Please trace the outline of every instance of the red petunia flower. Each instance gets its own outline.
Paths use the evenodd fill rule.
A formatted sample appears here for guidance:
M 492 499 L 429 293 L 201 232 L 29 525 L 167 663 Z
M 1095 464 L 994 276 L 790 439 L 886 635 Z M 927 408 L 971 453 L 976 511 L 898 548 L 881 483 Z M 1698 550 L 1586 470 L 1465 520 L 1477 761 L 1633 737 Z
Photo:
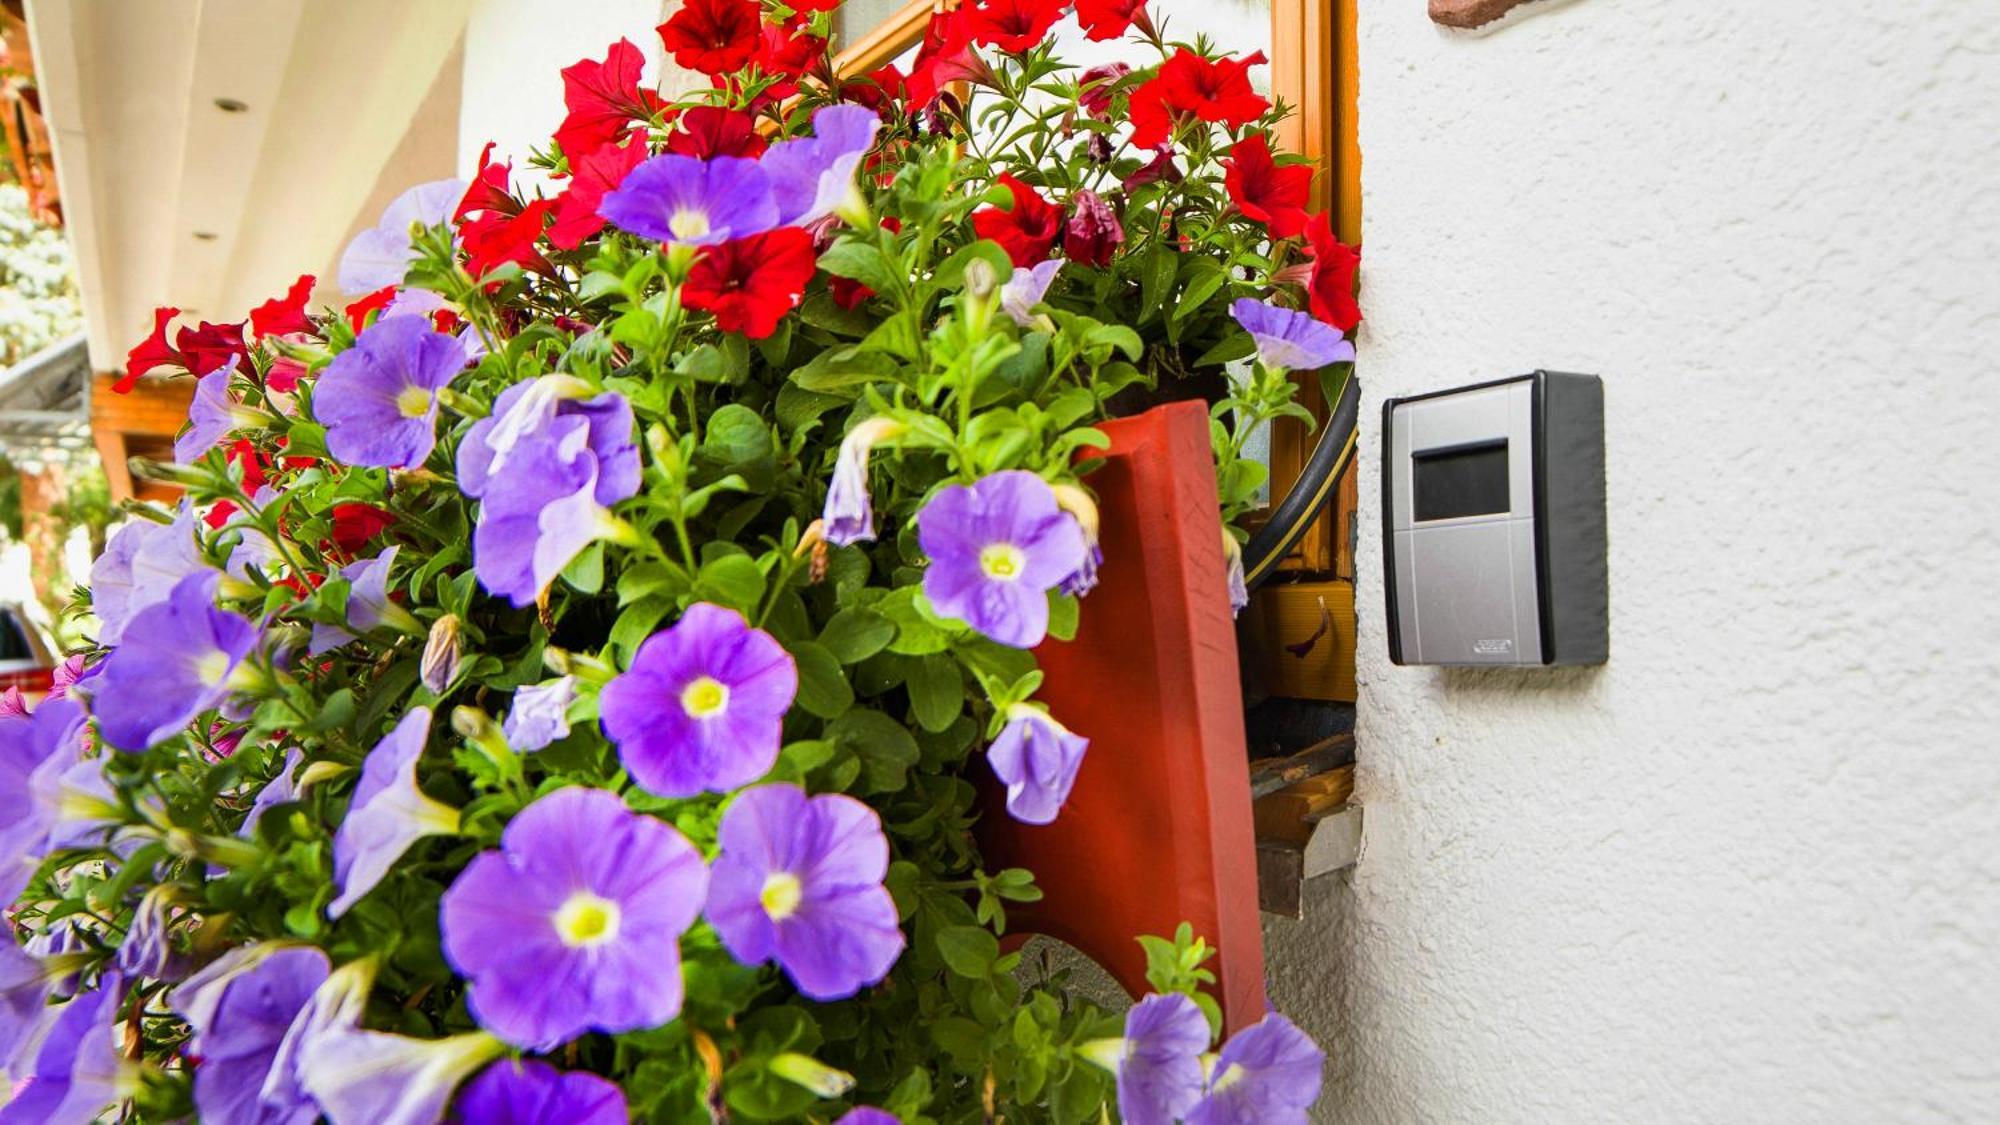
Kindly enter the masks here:
M 990 68 L 973 48 L 969 24 L 969 9 L 960 8 L 934 14 L 926 26 L 925 36 L 905 81 L 908 104 L 913 110 L 929 106 L 952 82 L 963 81 L 992 85 L 993 77 Z
M 489 140 L 482 149 L 475 175 L 453 214 L 452 221 L 456 224 L 462 224 L 471 216 L 483 211 L 495 211 L 510 215 L 518 213 L 522 205 L 510 192 L 511 162 L 496 163 L 490 160 L 496 143 Z
M 1098 267 L 1106 265 L 1124 239 L 1123 227 L 1107 203 L 1091 190 L 1079 190 L 1071 196 L 1072 213 L 1067 223 L 1063 245 L 1066 257 L 1079 265 Z
M 1133 189 L 1154 182 L 1180 183 L 1185 176 L 1174 161 L 1175 151 L 1171 145 L 1162 145 L 1156 151 L 1153 159 L 1122 180 L 1124 186 Z
M 352 502 L 335 505 L 331 512 L 332 520 L 332 539 L 335 546 L 347 556 L 357 555 L 396 520 L 389 511 L 364 503 Z
M 1330 214 L 1323 212 L 1309 218 L 1305 231 L 1313 256 L 1306 285 L 1311 313 L 1319 319 L 1344 332 L 1352 330 L 1363 318 L 1355 294 L 1355 278 L 1360 260 L 1360 249 L 1340 242 L 1332 231 Z
M 635 120 L 646 120 L 666 106 L 655 91 L 639 86 L 645 58 L 638 47 L 622 38 L 611 46 L 604 61 L 584 59 L 561 71 L 567 116 L 553 137 L 566 155 L 588 153 L 622 135 Z
M 283 297 L 271 299 L 255 307 L 250 314 L 250 322 L 254 334 L 258 337 L 297 332 L 311 332 L 314 326 L 304 311 L 316 281 L 312 275 L 302 275 L 289 288 Z
M 1140 148 L 1153 148 L 1167 139 L 1173 112 L 1189 113 L 1201 121 L 1242 126 L 1256 120 L 1271 108 L 1268 101 L 1254 92 L 1247 75 L 1248 67 L 1266 62 L 1262 51 L 1240 59 L 1227 58 L 1211 61 L 1182 48 L 1162 65 L 1158 74 L 1134 91 L 1129 102 L 1134 131 L 1131 143 Z
M 761 6 L 754 0 L 686 0 L 683 6 L 657 28 L 665 48 L 672 53 L 677 65 L 710 76 L 732 73 L 743 68 L 760 47 Z
M 892 63 L 843 82 L 839 93 L 844 100 L 867 107 L 881 113 L 905 95 L 906 85 L 902 72 Z
M 755 101 L 756 106 L 792 97 L 799 89 L 799 80 L 824 56 L 826 40 L 804 32 L 795 33 L 775 24 L 766 24 L 762 26 L 760 44 L 752 62 L 761 74 L 780 79 L 761 93 Z
M 1311 164 L 1276 165 L 1263 134 L 1254 133 L 1232 146 L 1223 164 L 1226 170 L 1225 185 L 1232 202 L 1248 217 L 1265 225 L 1273 236 L 1280 239 L 1295 237 L 1304 230 L 1313 171 Z
M 785 227 L 705 248 L 691 269 L 682 295 L 688 307 L 712 313 L 721 329 L 742 332 L 752 339 L 763 339 L 772 333 L 785 315 L 799 304 L 816 268 L 811 236 L 797 227 Z
M 1067 6 L 1065 0 L 984 0 L 975 6 L 967 8 L 967 30 L 973 43 L 993 46 L 1003 51 L 1016 54 L 1028 51 L 1042 43 L 1052 26 L 1061 16 Z
M 187 370 L 198 376 L 208 374 L 222 367 L 233 357 L 239 360 L 247 359 L 247 349 L 243 333 L 245 323 L 217 324 L 203 321 L 194 329 L 182 328 L 177 332 L 176 345 L 186 362 Z
M 1062 209 L 1046 202 L 1032 187 L 1004 172 L 996 181 L 1006 187 L 1012 196 L 1013 205 L 1010 210 L 991 205 L 973 212 L 972 221 L 976 234 L 1000 244 L 1016 267 L 1032 266 L 1046 259 L 1064 226 Z
M 1076 12 L 1080 25 L 1086 30 L 1088 39 L 1094 41 L 1112 40 L 1122 37 L 1131 25 L 1137 24 L 1142 32 L 1150 36 L 1156 33 L 1143 0 L 1076 0 Z
M 834 276 L 829 279 L 829 291 L 831 299 L 840 309 L 851 310 L 859 306 L 876 293 L 872 288 L 861 282 L 846 277 Z
M 353 331 L 359 333 L 366 326 L 368 315 L 387 308 L 397 295 L 398 285 L 391 284 L 361 297 L 345 306 L 343 311 Z
M 171 365 L 186 367 L 188 362 L 168 340 L 166 334 L 167 326 L 181 310 L 173 307 L 160 307 L 155 310 L 155 324 L 152 333 L 128 352 L 125 375 L 112 386 L 116 393 L 128 393 L 143 375 L 159 367 Z
M 1110 109 L 1117 82 L 1131 72 L 1131 68 L 1127 63 L 1115 62 L 1089 68 L 1080 75 L 1078 81 L 1078 100 L 1080 108 L 1093 117 L 1103 118 Z
M 529 269 L 547 271 L 552 267 L 535 246 L 544 232 L 545 219 L 555 207 L 555 200 L 537 199 L 511 215 L 498 211 L 485 211 L 460 226 L 470 273 L 475 277 L 481 277 L 505 264 L 514 263 Z
M 767 139 L 755 128 L 755 120 L 749 113 L 720 106 L 702 105 L 684 110 L 677 119 L 678 129 L 668 137 L 667 148 L 672 153 L 706 159 L 718 156 L 732 156 L 755 159 L 767 148 Z
M 549 241 L 560 249 L 574 249 L 605 226 L 605 221 L 597 212 L 605 194 L 618 186 L 629 172 L 648 157 L 648 150 L 643 140 L 632 140 L 622 144 L 608 144 L 571 161 L 572 174 L 568 186 L 554 201 L 554 223 L 546 233 Z

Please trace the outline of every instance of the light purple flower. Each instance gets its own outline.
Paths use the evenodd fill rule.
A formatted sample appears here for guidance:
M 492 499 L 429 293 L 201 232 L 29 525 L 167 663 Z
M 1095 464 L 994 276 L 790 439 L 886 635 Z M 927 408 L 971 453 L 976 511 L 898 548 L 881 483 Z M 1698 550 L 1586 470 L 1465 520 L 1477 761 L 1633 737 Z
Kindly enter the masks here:
M 315 418 L 326 427 L 326 447 L 335 459 L 349 465 L 400 469 L 422 465 L 434 448 L 438 393 L 465 368 L 465 353 L 456 338 L 433 331 L 424 317 L 396 317 L 377 322 L 363 331 L 352 346 L 334 357 L 318 380 L 311 403 Z
M 627 399 L 613 391 L 586 398 L 589 386 L 567 376 L 544 376 L 511 385 L 496 398 L 490 415 L 471 426 L 456 458 L 460 489 L 467 495 L 480 499 L 497 483 L 507 488 L 540 471 L 550 446 L 561 445 L 570 433 L 580 428 L 585 434 L 584 444 L 596 461 L 595 501 L 606 508 L 637 493 L 641 471 L 633 412 Z
M 835 1122 L 834 1125 L 901 1125 L 900 1120 L 895 1115 L 875 1107 L 861 1106 L 850 1110 Z
M 1041 302 L 1063 264 L 1063 260 L 1050 258 L 1032 267 L 1016 267 L 1008 280 L 1001 286 L 1000 299 L 1002 309 L 1021 327 L 1029 327 L 1034 321 L 1034 307 Z
M 13 1072 L 16 1053 L 31 1042 L 45 1015 L 52 983 L 50 971 L 39 958 L 18 946 L 11 936 L 0 936 L 0 1072 Z
M 1088 740 L 1071 732 L 1042 709 L 1028 704 L 1017 704 L 1008 711 L 1008 723 L 989 748 L 986 756 L 995 774 L 1006 786 L 1006 808 L 1016 821 L 1043 826 L 1053 822 L 1071 790 L 1088 745 Z
M 712 245 L 764 232 L 778 226 L 779 213 L 770 178 L 756 161 L 725 155 L 706 160 L 675 154 L 664 154 L 648 159 L 629 172 L 618 188 L 603 196 L 598 214 L 623 230 L 658 242 L 688 246 Z
M 244 617 L 218 608 L 213 601 L 221 576 L 210 571 L 181 579 L 167 599 L 135 614 L 125 628 L 120 645 L 105 660 L 93 694 L 93 713 L 105 741 L 122 750 L 142 751 L 177 734 L 199 714 L 223 702 L 240 667 L 257 642 L 259 629 Z
M 427 707 L 413 707 L 369 753 L 362 766 L 362 775 L 334 839 L 334 875 L 339 894 L 328 907 L 329 917 L 337 918 L 378 884 L 412 843 L 426 836 L 455 833 L 459 824 L 458 811 L 425 795 L 417 785 L 416 768 L 426 745 L 433 714 Z
M 444 951 L 453 968 L 468 980 L 467 1004 L 480 1025 L 513 1046 L 546 1051 L 590 1030 L 617 1033 L 660 1026 L 678 1016 L 684 995 L 677 940 L 699 914 L 710 881 L 699 852 L 678 831 L 660 820 L 631 812 L 615 795 L 600 789 L 571 787 L 543 796 L 520 812 L 504 829 L 501 849 L 476 856 L 445 893 L 440 909 Z
M 232 431 L 256 425 L 260 418 L 258 412 L 237 402 L 231 393 L 230 386 L 238 365 L 238 357 L 232 354 L 223 366 L 198 379 L 189 409 L 189 427 L 175 440 L 174 453 L 176 462 L 187 465 L 198 459 Z
M 822 1002 L 847 997 L 883 979 L 906 946 L 894 901 L 882 882 L 889 862 L 888 846 L 875 810 L 840 793 L 810 797 L 793 785 L 772 783 L 739 793 L 722 816 L 706 916 L 731 955 L 750 966 L 773 958 L 803 994 Z
M 121 1079 L 121 1057 L 116 1045 L 116 1014 L 124 998 L 123 982 L 116 973 L 106 973 L 96 990 L 79 996 L 62 1006 L 35 1052 L 24 1081 L 16 1088 L 13 1099 L 0 1109 L 0 1125 L 33 1125 L 92 1121 L 125 1096 L 125 1084 Z
M 1062 594 L 1081 598 L 1095 588 L 1103 558 L 1100 542 L 1100 514 L 1095 502 L 1085 490 L 1076 485 L 1060 484 L 1052 486 L 1058 505 L 1076 520 L 1085 542 L 1084 558 L 1075 571 L 1063 579 L 1058 588 Z
M 441 1121 L 455 1091 L 466 1078 L 505 1052 L 504 1044 L 484 1031 L 433 1040 L 425 1040 L 344 1025 L 326 1029 L 306 1037 L 297 1056 L 299 1082 L 333 1125 L 434 1125 Z
M 805 226 L 837 211 L 855 195 L 855 174 L 873 143 L 881 119 L 874 110 L 859 105 L 842 104 L 823 107 L 813 114 L 814 137 L 782 141 L 770 146 L 758 163 L 768 175 L 777 210 L 777 226 Z
M 617 1085 L 591 1073 L 577 1071 L 563 1072 L 540 1060 L 501 1060 L 490 1065 L 460 1091 L 454 1106 L 454 1118 L 468 1125 L 625 1125 L 629 1118 L 624 1095 Z
M 511 707 L 502 725 L 503 737 L 514 751 L 524 753 L 536 751 L 569 734 L 570 728 L 567 712 L 576 697 L 575 680 L 569 675 L 543 683 L 524 686 L 516 690 Z
M 1275 370 L 1314 370 L 1336 362 L 1350 361 L 1355 358 L 1355 346 L 1338 331 L 1308 314 L 1247 298 L 1240 298 L 1231 305 L 1232 316 L 1254 338 L 1259 358 L 1267 368 Z
M 1203 1077 L 1201 1058 L 1210 1041 L 1210 1027 L 1197 1005 L 1186 995 L 1171 993 L 1145 997 L 1127 1011 L 1123 1038 L 1093 1041 L 1082 1046 L 1084 1057 L 1115 1072 L 1120 1113 L 1127 1125 L 1173 1125 L 1201 1096 Z
M 256 795 L 237 834 L 241 837 L 250 838 L 264 814 L 277 805 L 296 801 L 300 785 L 295 773 L 304 757 L 304 751 L 296 746 L 285 750 L 279 771 Z
M 192 976 L 170 995 L 170 1003 L 195 1032 L 189 1049 L 202 1060 L 194 1076 L 194 1100 L 201 1120 L 226 1125 L 240 1122 L 267 1125 L 310 1125 L 320 1114 L 289 1068 L 274 1066 L 286 1034 L 330 971 L 327 955 L 313 946 L 266 944 L 236 949 Z
M 1244 562 L 1240 544 L 1226 528 L 1223 534 L 1223 546 L 1226 568 L 1225 578 L 1229 603 L 1233 615 L 1238 614 L 1249 602 Z
M 923 575 L 923 591 L 940 615 L 958 618 L 994 641 L 1019 648 L 1031 648 L 1045 638 L 1049 614 L 1047 592 L 1077 570 L 1087 555 L 1078 521 L 1060 508 L 1049 485 L 1034 473 L 1012 469 L 987 476 L 970 486 L 952 485 L 937 492 L 918 514 L 919 543 L 931 562 Z
M 418 185 L 405 191 L 386 208 L 375 227 L 359 233 L 344 250 L 338 269 L 338 280 L 343 291 L 349 294 L 372 292 L 386 286 L 402 284 L 409 267 L 416 257 L 411 235 L 412 224 L 431 227 L 448 221 L 466 189 L 464 180 L 446 179 Z
M 0 717 L 0 906 L 14 901 L 28 884 L 46 854 L 49 835 L 60 813 L 48 798 L 50 776 L 60 776 L 77 758 L 80 734 L 86 715 L 75 701 L 46 700 L 30 715 Z
M 132 922 L 119 946 L 116 964 L 119 971 L 129 977 L 168 981 L 177 980 L 186 975 L 189 966 L 188 955 L 177 948 L 172 936 L 172 928 L 177 910 L 170 885 L 160 885 L 148 891 L 135 908 Z
M 100 623 L 98 640 L 107 646 L 119 644 L 127 623 L 137 612 L 165 599 L 182 578 L 209 570 L 196 537 L 197 515 L 184 504 L 171 524 L 159 524 L 142 518 L 128 521 L 112 536 L 103 554 L 92 564 L 91 581 L 92 608 Z
M 316 655 L 355 639 L 355 633 L 367 633 L 384 626 L 409 635 L 422 635 L 427 631 L 414 616 L 392 600 L 387 588 L 390 569 L 399 550 L 399 546 L 391 546 L 378 555 L 351 563 L 341 568 L 340 573 L 350 584 L 345 610 L 347 628 L 321 623 L 314 623 L 309 653 Z
M 757 780 L 770 770 L 781 747 L 783 718 L 794 699 L 799 679 L 793 659 L 771 635 L 749 625 L 737 611 L 697 602 L 673 625 L 642 642 L 628 670 L 607 683 L 600 693 L 600 721 L 635 783 L 659 796 L 684 797 L 707 791 L 725 792 Z
M 868 482 L 869 459 L 874 445 L 900 435 L 907 427 L 892 419 L 878 415 L 859 422 L 843 439 L 838 451 L 823 512 L 823 533 L 826 541 L 837 547 L 875 539 L 874 517 Z
M 1282 1015 L 1271 1013 L 1258 1023 L 1233 1035 L 1222 1049 L 1214 1065 L 1207 1093 L 1185 1116 L 1188 1125 L 1304 1125 L 1321 1088 L 1324 1054 L 1309 1037 Z

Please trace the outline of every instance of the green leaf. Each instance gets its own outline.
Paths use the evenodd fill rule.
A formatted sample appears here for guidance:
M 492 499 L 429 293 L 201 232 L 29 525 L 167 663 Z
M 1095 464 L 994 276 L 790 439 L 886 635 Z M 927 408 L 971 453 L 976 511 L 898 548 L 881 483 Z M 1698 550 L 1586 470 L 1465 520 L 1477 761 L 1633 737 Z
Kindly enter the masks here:
M 979 926 L 946 926 L 937 933 L 936 943 L 939 954 L 950 970 L 959 975 L 972 978 L 984 978 L 990 975 L 999 954 L 998 941 L 991 933 Z
M 841 715 L 853 706 L 854 696 L 838 660 L 822 646 L 811 642 L 798 642 L 789 646 L 798 669 L 799 681 L 796 703 L 810 714 L 830 719 Z
M 939 732 L 949 727 L 963 711 L 965 696 L 963 680 L 957 660 L 934 658 L 908 661 L 905 683 L 910 697 L 912 711 L 920 727 L 926 731 Z
M 1194 361 L 1195 367 L 1221 365 L 1251 356 L 1255 350 L 1254 340 L 1247 332 L 1231 331 Z
M 848 711 L 828 725 L 825 735 L 857 756 L 863 767 L 862 779 L 870 792 L 887 792 L 901 789 L 905 783 L 907 770 L 920 759 L 920 751 L 915 739 L 907 727 L 879 711 L 862 708 Z
M 858 281 L 879 293 L 893 292 L 896 283 L 894 269 L 880 248 L 851 235 L 842 235 L 818 260 L 819 266 L 830 274 Z
M 562 571 L 562 578 L 573 588 L 584 595 L 594 595 L 602 589 L 604 576 L 603 559 L 603 543 L 593 542 L 575 557 Z
M 728 403 L 717 408 L 705 419 L 701 453 L 705 459 L 728 470 L 739 470 L 747 466 L 758 465 L 775 457 L 776 448 L 768 423 L 754 411 L 740 404 Z
M 1070 641 L 1075 638 L 1080 614 L 1079 599 L 1051 590 L 1048 595 L 1050 613 L 1047 634 L 1060 641 Z
M 841 664 L 855 664 L 879 652 L 894 639 L 898 628 L 893 622 L 869 610 L 850 608 L 837 612 L 820 633 L 819 641 Z
M 1171 290 L 1181 255 L 1162 244 L 1156 244 L 1141 264 L 1139 309 L 1145 310 L 1142 322 L 1152 319 Z
M 1228 278 L 1227 272 L 1213 259 L 1204 257 L 1195 257 L 1191 259 L 1189 272 L 1193 275 L 1186 284 L 1171 314 L 1171 320 L 1179 321 L 1202 308 Z
M 694 593 L 698 599 L 738 610 L 748 617 L 754 616 L 765 591 L 764 575 L 754 560 L 747 555 L 731 554 L 713 559 L 703 564 L 696 578 Z

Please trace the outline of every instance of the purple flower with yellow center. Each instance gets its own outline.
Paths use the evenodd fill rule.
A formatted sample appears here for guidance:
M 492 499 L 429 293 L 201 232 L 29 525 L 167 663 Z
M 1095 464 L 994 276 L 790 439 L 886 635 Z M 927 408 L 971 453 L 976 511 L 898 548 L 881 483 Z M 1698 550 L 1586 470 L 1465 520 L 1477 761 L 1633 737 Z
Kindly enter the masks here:
M 737 794 L 721 819 L 706 916 L 731 955 L 747 965 L 774 959 L 802 993 L 820 1002 L 848 997 L 885 977 L 905 946 L 894 901 L 882 881 L 889 863 L 888 845 L 877 813 L 861 801 L 836 793 L 811 798 L 794 785 L 772 783 Z
M 199 714 L 220 704 L 252 672 L 244 661 L 258 642 L 259 629 L 244 617 L 218 608 L 213 602 L 221 576 L 211 571 L 182 578 L 165 601 L 149 606 L 132 617 L 123 632 L 121 643 L 105 660 L 93 692 L 93 713 L 103 739 L 118 749 L 137 752 L 150 748 L 180 732 Z
M 191 507 L 183 506 L 170 524 L 159 524 L 142 518 L 129 521 L 114 534 L 91 570 L 91 606 L 100 623 L 97 640 L 110 647 L 119 644 L 127 623 L 138 611 L 164 600 L 182 578 L 209 570 L 195 533 L 199 518 Z
M 380 628 L 388 628 L 412 636 L 425 635 L 426 629 L 411 613 L 393 601 L 388 590 L 389 571 L 400 548 L 393 545 L 374 557 L 354 562 L 340 569 L 341 576 L 349 581 L 349 592 L 345 608 L 346 628 L 315 622 L 308 652 L 315 655 L 354 640 L 357 633 L 368 633 Z
M 1053 822 L 1071 790 L 1089 742 L 1070 731 L 1040 708 L 1029 704 L 1016 704 L 1008 710 L 1008 723 L 987 751 L 989 765 L 1006 787 L 1006 807 L 1014 819 L 1025 823 L 1043 825 Z
M 432 330 L 424 317 L 394 317 L 374 323 L 327 365 L 314 390 L 312 407 L 315 418 L 326 427 L 326 447 L 335 459 L 348 465 L 401 469 L 422 465 L 434 448 L 438 393 L 465 368 L 465 352 L 455 338 Z
M 476 856 L 443 896 L 440 916 L 445 956 L 469 985 L 466 1003 L 481 1026 L 516 1047 L 544 1052 L 592 1029 L 612 1034 L 660 1026 L 678 1016 L 684 996 L 677 940 L 699 915 L 710 881 L 700 854 L 678 831 L 658 819 L 629 811 L 614 793 L 576 786 L 545 795 L 520 812 L 504 829 L 500 849 Z
M 299 1086 L 291 1068 L 275 1066 L 286 1035 L 319 986 L 330 976 L 327 954 L 312 946 L 267 943 L 233 950 L 183 982 L 169 997 L 171 1006 L 194 1030 L 190 1051 L 201 1059 L 194 1076 L 194 1101 L 201 1120 L 220 1123 L 247 1122 L 308 1125 L 319 1118 L 319 1110 Z
M 101 1114 L 128 1095 L 132 1084 L 122 1063 L 117 1013 L 124 997 L 123 981 L 116 973 L 106 973 L 95 990 L 75 997 L 60 1008 L 28 1063 L 24 1081 L 16 1086 L 12 1100 L 0 1109 L 0 1125 L 38 1125 L 99 1120 Z
M 175 461 L 184 464 L 192 463 L 212 448 L 232 431 L 257 425 L 261 417 L 258 412 L 236 401 L 229 389 L 238 364 L 238 357 L 232 354 L 223 366 L 198 379 L 190 405 L 188 428 L 176 439 L 174 449 Z
M 1294 370 L 1314 370 L 1336 362 L 1350 361 L 1355 358 L 1355 347 L 1342 333 L 1307 313 L 1288 309 L 1249 298 L 1240 298 L 1231 305 L 1232 316 L 1253 337 L 1259 358 L 1264 366 L 1275 371 Z
M 460 1091 L 454 1105 L 454 1119 L 470 1125 L 623 1125 L 630 1119 L 623 1094 L 618 1086 L 593 1074 L 577 1071 L 563 1072 L 540 1060 L 502 1060 L 491 1064 Z
M 923 575 L 923 592 L 940 615 L 958 618 L 997 643 L 1030 649 L 1045 638 L 1049 615 L 1047 592 L 1077 571 L 1087 557 L 1083 534 L 1076 520 L 1061 509 L 1049 485 L 1033 472 L 1010 470 L 989 475 L 970 485 L 951 485 L 937 492 L 918 514 L 919 543 L 931 562 Z
M 417 783 L 416 768 L 426 746 L 433 715 L 427 706 L 412 708 L 370 752 L 363 763 L 361 776 L 334 840 L 334 875 L 339 894 L 328 907 L 329 917 L 337 918 L 377 885 L 411 844 L 426 836 L 454 834 L 459 828 L 459 812 L 425 795 Z
M 748 624 L 738 612 L 702 602 L 689 607 L 676 624 L 641 643 L 630 668 L 602 688 L 599 707 L 602 726 L 634 781 L 653 794 L 669 797 L 691 796 L 706 791 L 725 792 L 757 780 L 771 769 L 782 743 L 782 720 L 794 699 L 799 681 L 794 659 L 771 635 Z
M 1185 994 L 1148 995 L 1127 1011 L 1123 1037 L 1088 1042 L 1079 1049 L 1085 1058 L 1116 1074 L 1118 1102 L 1122 1119 L 1129 1125 L 1172 1125 L 1200 1099 L 1203 1079 L 1201 1056 L 1210 1042 L 1211 1030 L 1199 1007 Z
M 564 675 L 558 679 L 517 689 L 509 713 L 503 721 L 502 733 L 510 748 L 521 753 L 534 752 L 569 734 L 568 709 L 576 698 L 575 679 Z
M 862 105 L 842 104 L 819 108 L 812 117 L 814 137 L 779 142 L 770 146 L 759 161 L 770 182 L 777 209 L 776 226 L 804 226 L 839 211 L 845 214 L 861 214 L 860 201 L 855 181 L 856 173 L 872 145 L 881 121 L 876 112 Z
M 1187 1125 L 1304 1125 L 1321 1086 L 1325 1055 L 1308 1036 L 1283 1016 L 1272 1012 L 1258 1023 L 1233 1035 L 1215 1060 L 1205 1095 L 1186 1115 Z
M 465 193 L 466 183 L 455 178 L 415 185 L 396 198 L 384 211 L 376 226 L 358 234 L 344 250 L 338 269 L 338 280 L 343 291 L 350 294 L 366 293 L 402 283 L 416 255 L 411 234 L 412 225 L 431 227 L 446 223 Z
M 705 160 L 673 153 L 650 157 L 627 174 L 617 189 L 605 194 L 598 208 L 599 215 L 625 231 L 659 242 L 683 246 L 713 245 L 768 231 L 779 225 L 779 213 L 770 178 L 757 161 L 723 155 Z
M 874 517 L 868 482 L 869 459 L 874 446 L 898 436 L 907 428 L 901 423 L 883 416 L 873 416 L 857 424 L 843 439 L 838 451 L 823 512 L 823 531 L 826 541 L 838 547 L 875 539 Z
M 0 717 L 0 904 L 13 902 L 26 887 L 46 854 L 50 834 L 61 812 L 49 799 L 51 778 L 59 778 L 77 759 L 80 732 L 86 719 L 82 707 L 70 700 L 46 700 L 30 714 Z
M 1033 310 L 1043 300 L 1064 260 L 1051 258 L 1031 267 L 1016 267 L 999 292 L 1001 307 L 1019 326 L 1026 328 L 1033 324 L 1036 315 Z

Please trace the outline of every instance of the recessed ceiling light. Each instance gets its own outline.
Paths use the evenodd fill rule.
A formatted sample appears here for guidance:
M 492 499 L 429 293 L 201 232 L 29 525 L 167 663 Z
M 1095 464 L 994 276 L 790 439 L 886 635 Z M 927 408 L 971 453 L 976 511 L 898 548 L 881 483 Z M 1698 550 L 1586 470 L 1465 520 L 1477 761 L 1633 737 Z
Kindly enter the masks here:
M 246 103 L 237 99 L 225 97 L 218 97 L 213 100 L 213 104 L 218 109 L 227 113 L 241 113 L 247 111 L 248 107 Z
M 196 240 L 203 241 L 212 241 L 216 240 L 218 236 L 215 232 L 198 230 L 193 232 L 193 236 Z

